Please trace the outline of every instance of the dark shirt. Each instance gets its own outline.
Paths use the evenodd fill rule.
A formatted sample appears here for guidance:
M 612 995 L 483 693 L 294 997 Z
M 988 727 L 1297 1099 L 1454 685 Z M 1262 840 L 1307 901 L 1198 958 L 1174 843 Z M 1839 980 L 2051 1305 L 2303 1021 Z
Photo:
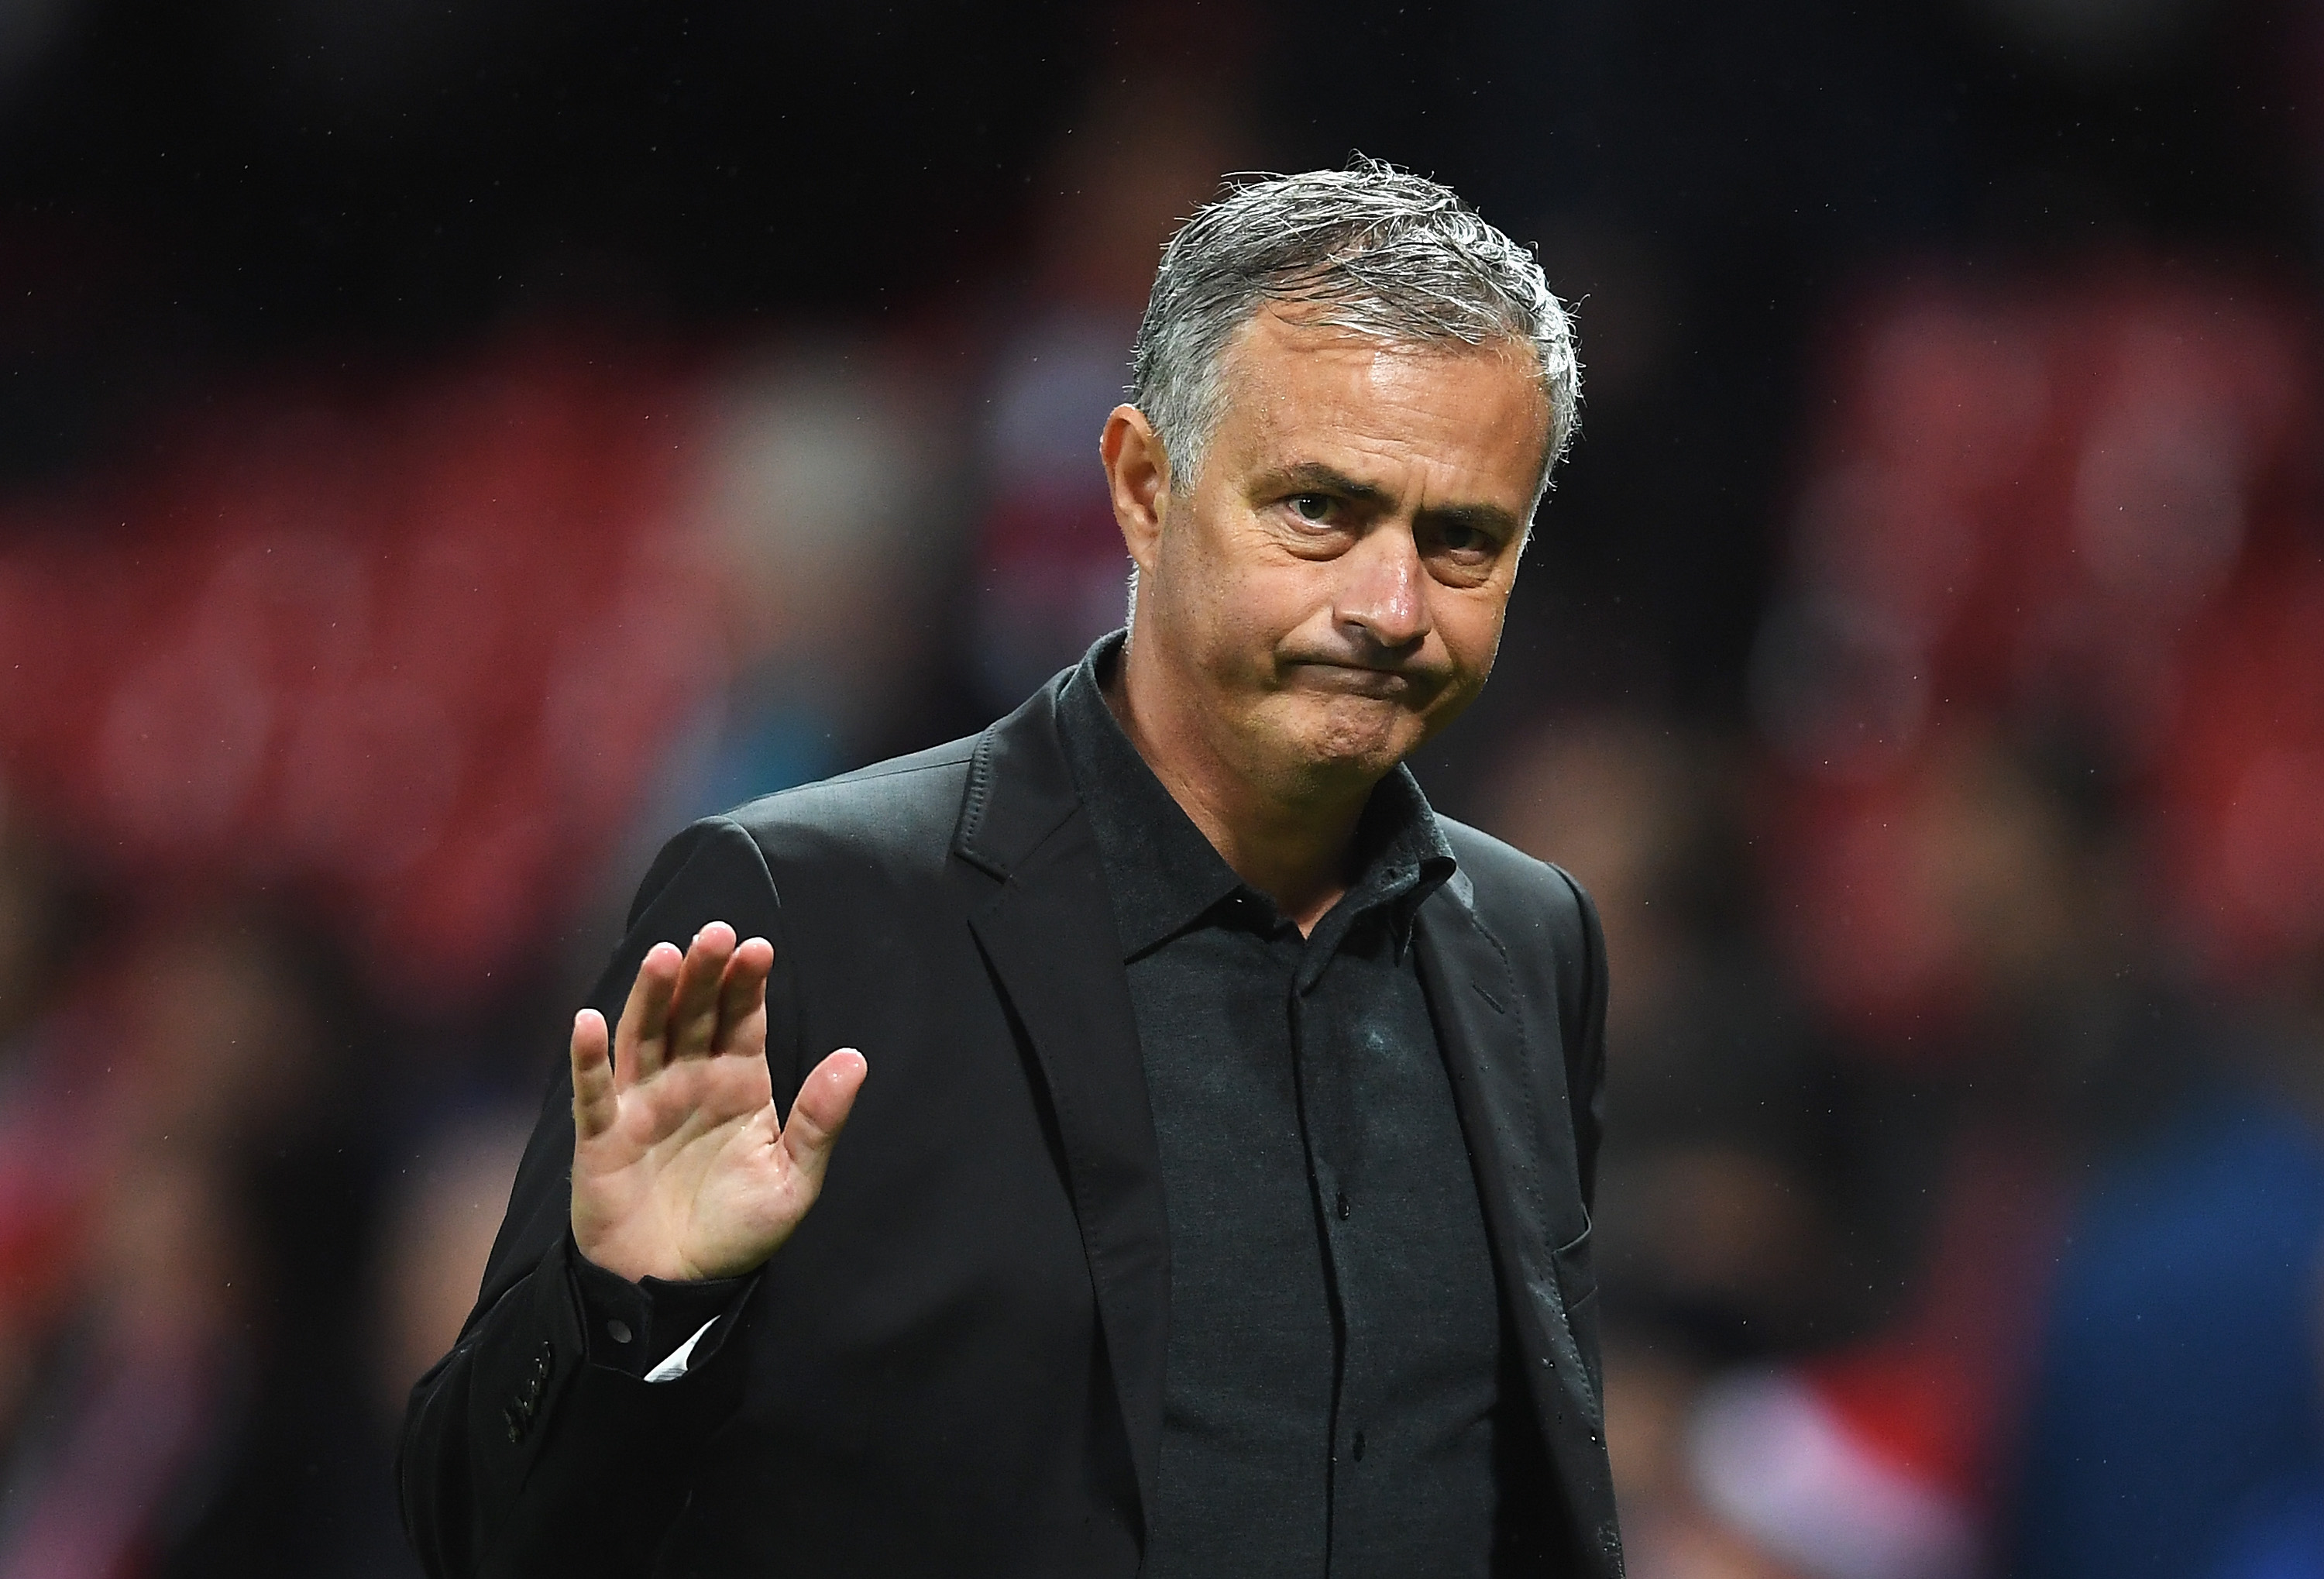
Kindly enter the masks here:
M 1417 784 L 1400 768 L 1379 784 L 1359 826 L 1350 890 L 1306 936 L 1234 873 L 1153 775 L 1109 711 L 1099 679 L 1120 651 L 1119 635 L 1094 647 L 1060 696 L 1059 724 L 1112 898 L 1161 1154 L 1172 1263 L 1162 1450 L 1145 1573 L 1156 1576 L 1470 1576 L 1492 1573 L 1499 1502 L 1496 1440 L 1502 1360 L 1500 1302 L 1475 1183 L 1411 946 L 1416 910 L 1456 865 Z

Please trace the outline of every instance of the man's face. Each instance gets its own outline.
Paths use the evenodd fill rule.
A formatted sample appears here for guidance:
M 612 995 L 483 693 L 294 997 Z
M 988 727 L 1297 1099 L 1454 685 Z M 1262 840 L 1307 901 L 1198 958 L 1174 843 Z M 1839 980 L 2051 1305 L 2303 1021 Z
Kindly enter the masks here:
M 1163 494 L 1154 501 L 1158 527 L 1142 534 L 1124 520 L 1140 576 L 1134 636 L 1229 767 L 1288 795 L 1376 780 L 1452 720 L 1481 689 L 1497 649 L 1542 461 L 1548 413 L 1529 349 L 1519 346 L 1413 349 L 1263 311 L 1239 331 L 1221 369 L 1227 400 L 1190 497 Z

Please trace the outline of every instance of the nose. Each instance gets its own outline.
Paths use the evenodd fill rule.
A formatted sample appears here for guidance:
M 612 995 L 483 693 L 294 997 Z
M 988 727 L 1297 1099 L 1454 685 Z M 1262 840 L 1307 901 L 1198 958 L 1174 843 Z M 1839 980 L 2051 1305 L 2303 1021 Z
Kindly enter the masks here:
M 1411 647 L 1425 638 L 1431 628 L 1426 572 L 1410 530 L 1384 522 L 1370 531 L 1337 561 L 1342 572 L 1334 613 L 1341 626 L 1359 632 L 1372 646 L 1397 651 Z

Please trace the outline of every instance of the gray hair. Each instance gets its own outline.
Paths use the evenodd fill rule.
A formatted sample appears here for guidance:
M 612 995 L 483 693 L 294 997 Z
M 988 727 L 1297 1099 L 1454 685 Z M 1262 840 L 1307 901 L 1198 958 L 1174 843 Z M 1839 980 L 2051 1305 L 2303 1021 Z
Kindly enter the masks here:
M 1175 490 L 1190 490 L 1225 402 L 1219 365 L 1234 332 L 1268 303 L 1305 308 L 1306 320 L 1404 344 L 1516 342 L 1532 348 L 1551 417 L 1536 502 L 1576 430 L 1581 376 L 1569 319 L 1531 252 L 1471 212 L 1448 187 L 1360 155 L 1347 169 L 1262 177 L 1234 186 L 1185 222 L 1166 246 L 1135 346 L 1130 395 L 1160 437 Z

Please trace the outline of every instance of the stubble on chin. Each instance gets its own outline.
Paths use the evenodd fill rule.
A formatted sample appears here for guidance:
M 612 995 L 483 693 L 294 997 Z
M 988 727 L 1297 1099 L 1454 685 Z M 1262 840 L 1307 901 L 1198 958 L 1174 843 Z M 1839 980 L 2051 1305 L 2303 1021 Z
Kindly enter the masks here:
M 1392 771 L 1424 738 L 1421 718 L 1399 701 L 1344 696 L 1327 697 L 1300 696 L 1285 722 L 1281 770 L 1286 779 L 1298 780 L 1310 794 L 1370 785 Z

